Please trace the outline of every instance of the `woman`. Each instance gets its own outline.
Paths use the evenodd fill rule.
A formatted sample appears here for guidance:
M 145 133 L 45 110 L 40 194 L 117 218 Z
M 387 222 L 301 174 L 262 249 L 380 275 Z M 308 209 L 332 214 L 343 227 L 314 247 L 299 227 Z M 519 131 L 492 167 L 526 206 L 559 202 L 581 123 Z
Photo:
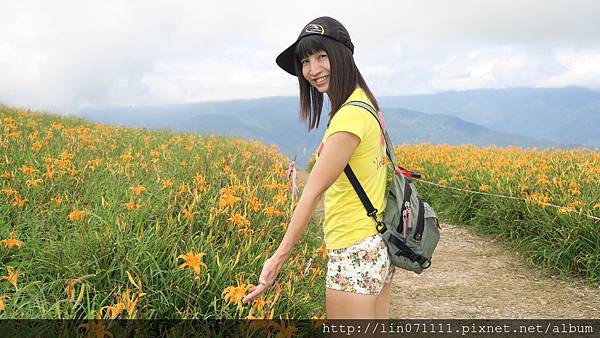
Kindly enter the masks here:
M 386 159 L 385 144 L 378 121 L 366 109 L 344 103 L 351 101 L 361 101 L 369 104 L 379 111 L 377 102 L 354 63 L 353 55 L 354 47 L 347 31 L 340 22 L 328 17 L 321 17 L 312 21 L 304 28 L 295 42 L 277 57 L 276 63 L 287 72 L 298 77 L 300 89 L 300 116 L 308 125 L 309 130 L 318 126 L 323 105 L 323 94 L 327 94 L 330 102 L 329 123 L 318 152 L 318 158 L 308 178 L 285 235 L 277 250 L 265 263 L 257 284 L 243 300 L 250 302 L 272 286 L 278 273 L 306 226 L 321 197 L 325 193 L 325 218 L 323 226 L 326 246 L 329 254 L 328 269 L 326 279 L 326 306 L 328 319 L 347 318 L 384 319 L 389 317 L 390 287 L 393 271 L 385 244 L 376 229 L 374 220 L 368 216 L 356 193 L 342 170 L 349 163 L 376 209 L 381 211 L 385 209 Z

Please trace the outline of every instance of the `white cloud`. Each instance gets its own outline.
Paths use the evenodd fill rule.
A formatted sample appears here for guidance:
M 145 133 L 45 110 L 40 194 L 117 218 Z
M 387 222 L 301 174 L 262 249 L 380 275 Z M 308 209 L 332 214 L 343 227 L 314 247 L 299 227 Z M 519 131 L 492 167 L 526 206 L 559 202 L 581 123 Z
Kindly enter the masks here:
M 543 60 L 519 48 L 504 47 L 483 51 L 479 50 L 466 52 L 462 54 L 454 55 L 432 69 L 432 73 L 436 75 L 430 82 L 431 86 L 434 90 L 466 90 L 487 87 L 526 86 L 531 85 L 537 76 L 543 76 L 544 70 L 542 66 Z
M 578 85 L 585 84 L 589 87 L 595 89 L 600 89 L 600 49 L 587 50 L 560 49 L 553 54 L 555 58 L 566 70 L 558 74 L 539 81 L 538 86 L 556 87 L 568 85 Z
M 363 1 L 345 0 L 312 3 L 294 2 L 288 3 L 272 0 L 256 2 L 144 1 L 9 1 L 0 2 L 0 101 L 11 104 L 58 111 L 71 111 L 84 106 L 123 104 L 162 104 L 209 100 L 297 94 L 296 80 L 277 68 L 274 61 L 277 54 L 295 40 L 302 26 L 317 16 L 331 15 L 346 25 L 356 46 L 355 59 L 376 95 L 396 95 L 444 90 L 524 85 L 549 86 L 577 85 L 600 89 L 600 37 L 599 2 L 587 0 L 574 2 L 521 0 L 403 1 L 378 1 L 368 5 Z
M 284 74 L 273 66 L 265 66 L 272 63 L 271 53 L 255 51 L 233 47 L 224 50 L 220 56 L 213 56 L 203 57 L 194 61 L 173 63 L 173 61 L 156 63 L 151 72 L 145 75 L 142 81 L 148 88 L 147 103 L 172 102 L 190 102 L 236 98 L 250 98 L 268 95 L 289 95 L 289 82 L 295 83 L 295 79 Z

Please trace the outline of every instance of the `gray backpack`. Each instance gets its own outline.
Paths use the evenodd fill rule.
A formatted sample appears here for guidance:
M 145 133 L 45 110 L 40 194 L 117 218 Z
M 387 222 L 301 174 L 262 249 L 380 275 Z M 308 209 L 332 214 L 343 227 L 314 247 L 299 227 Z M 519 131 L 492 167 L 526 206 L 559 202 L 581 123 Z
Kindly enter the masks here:
M 379 221 L 376 217 L 378 210 L 374 208 L 348 163 L 344 171 L 367 211 L 367 215 L 375 220 L 376 228 L 383 238 L 387 246 L 390 258 L 393 265 L 416 273 L 420 273 L 431 265 L 431 259 L 440 237 L 438 220 L 433 209 L 419 197 L 416 189 L 409 178 L 420 178 L 420 174 L 408 171 L 396 165 L 396 159 L 392 143 L 377 113 L 370 105 L 360 101 L 352 101 L 345 104 L 361 107 L 369 111 L 377 120 L 384 134 L 386 145 L 386 151 L 392 165 L 393 173 L 392 183 L 388 188 L 386 194 L 387 203 L 384 213 L 383 221 Z

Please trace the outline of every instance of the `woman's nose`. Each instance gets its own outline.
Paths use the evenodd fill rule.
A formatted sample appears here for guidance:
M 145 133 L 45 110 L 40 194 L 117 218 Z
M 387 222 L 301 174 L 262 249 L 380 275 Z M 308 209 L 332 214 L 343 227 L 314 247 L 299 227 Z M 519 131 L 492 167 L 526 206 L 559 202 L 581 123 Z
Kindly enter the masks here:
M 318 74 L 321 70 L 322 68 L 319 64 L 318 62 L 310 62 L 309 66 L 310 68 L 310 72 L 309 70 L 310 75 L 314 75 Z

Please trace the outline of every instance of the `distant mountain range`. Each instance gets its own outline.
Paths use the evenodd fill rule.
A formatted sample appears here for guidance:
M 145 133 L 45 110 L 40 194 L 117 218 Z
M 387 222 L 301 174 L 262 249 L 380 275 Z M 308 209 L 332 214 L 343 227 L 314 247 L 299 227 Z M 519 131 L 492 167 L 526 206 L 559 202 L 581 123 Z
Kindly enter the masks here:
M 600 147 L 600 92 L 578 87 L 567 87 L 563 88 L 521 88 L 476 90 L 459 92 L 445 92 L 429 95 L 419 95 L 384 97 L 380 100 L 381 106 L 398 107 L 421 111 L 431 114 L 442 114 L 456 117 L 491 129 L 564 145 L 579 145 L 589 147 Z
M 575 87 L 553 89 L 539 88 L 515 88 L 494 90 L 490 89 L 459 92 L 445 92 L 436 94 L 387 97 L 379 98 L 388 131 L 394 143 L 471 144 L 482 146 L 557 147 L 577 146 L 600 147 L 600 92 Z M 158 106 L 114 107 L 88 109 L 74 114 L 96 122 L 155 129 L 170 129 L 178 132 L 211 133 L 249 139 L 259 139 L 266 144 L 276 144 L 285 155 L 291 158 L 297 157 L 298 166 L 303 167 L 320 142 L 327 120 L 327 114 L 323 114 L 319 128 L 310 132 L 298 120 L 298 99 L 293 97 L 270 97 L 257 99 L 220 101 Z

